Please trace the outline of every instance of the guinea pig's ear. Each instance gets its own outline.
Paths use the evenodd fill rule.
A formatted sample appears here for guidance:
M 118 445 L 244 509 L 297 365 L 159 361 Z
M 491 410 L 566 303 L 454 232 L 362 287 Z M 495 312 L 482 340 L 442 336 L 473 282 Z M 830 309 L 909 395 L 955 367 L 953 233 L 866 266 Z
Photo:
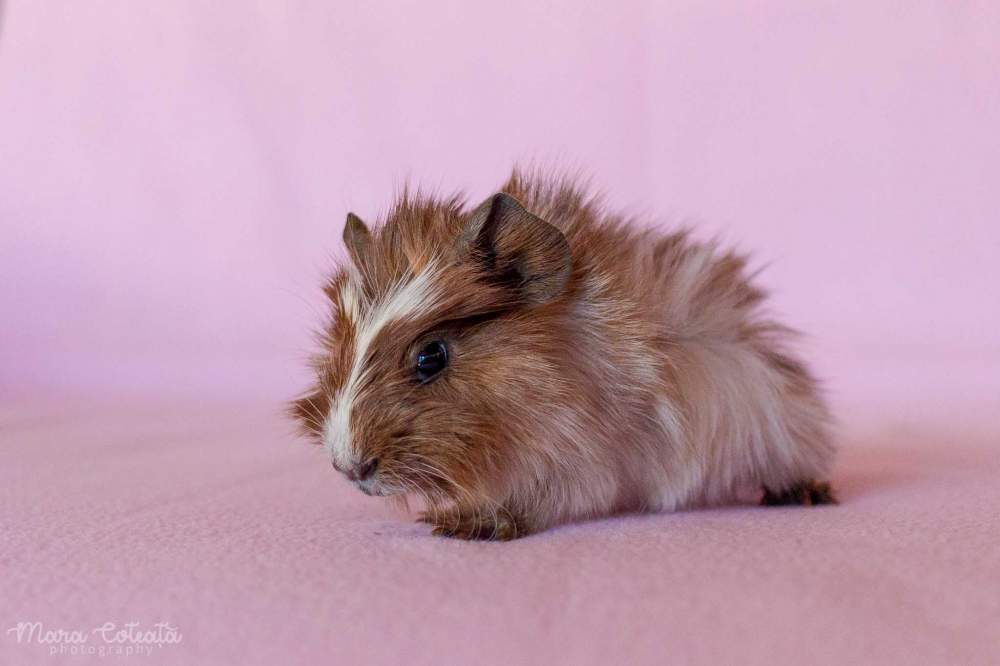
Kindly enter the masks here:
M 527 211 L 516 199 L 505 193 L 499 193 L 490 197 L 472 212 L 459 238 L 459 252 L 472 255 L 474 260 L 482 262 L 488 273 L 500 281 L 510 283 L 524 299 L 534 303 L 548 302 L 561 294 L 570 276 L 572 265 L 570 248 L 563 234 L 555 227 Z
M 370 242 L 371 234 L 368 228 L 362 220 L 355 214 L 348 212 L 343 233 L 343 241 L 345 246 L 350 254 L 352 259 L 357 263 L 359 256 L 364 253 Z

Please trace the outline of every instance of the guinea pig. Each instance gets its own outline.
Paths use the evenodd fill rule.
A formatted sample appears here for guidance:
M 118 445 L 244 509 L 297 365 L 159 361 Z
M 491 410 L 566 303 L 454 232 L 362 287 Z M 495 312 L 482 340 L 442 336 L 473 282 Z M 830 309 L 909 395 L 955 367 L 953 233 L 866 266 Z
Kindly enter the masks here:
M 752 282 L 745 257 L 693 239 L 687 231 L 664 232 L 642 228 L 610 211 L 571 179 L 516 171 L 497 193 L 472 209 L 458 196 L 444 199 L 402 192 L 380 225 L 370 226 L 348 213 L 342 238 L 350 258 L 324 286 L 331 310 L 314 363 L 316 385 L 290 407 L 305 433 L 323 445 L 336 469 L 369 496 L 421 497 L 435 534 L 468 539 L 512 539 L 567 522 L 633 511 L 666 511 L 731 501 L 756 488 L 764 505 L 835 503 L 827 478 L 834 453 L 828 409 L 814 377 L 787 346 L 792 332 L 760 311 L 766 294 Z

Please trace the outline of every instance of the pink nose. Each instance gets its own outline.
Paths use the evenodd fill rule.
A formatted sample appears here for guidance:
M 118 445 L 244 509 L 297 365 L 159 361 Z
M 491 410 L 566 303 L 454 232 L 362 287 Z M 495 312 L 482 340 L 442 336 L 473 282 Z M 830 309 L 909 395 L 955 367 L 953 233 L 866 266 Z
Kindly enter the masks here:
M 350 481 L 361 481 L 369 479 L 374 473 L 378 464 L 378 460 L 374 458 L 348 469 L 345 474 Z

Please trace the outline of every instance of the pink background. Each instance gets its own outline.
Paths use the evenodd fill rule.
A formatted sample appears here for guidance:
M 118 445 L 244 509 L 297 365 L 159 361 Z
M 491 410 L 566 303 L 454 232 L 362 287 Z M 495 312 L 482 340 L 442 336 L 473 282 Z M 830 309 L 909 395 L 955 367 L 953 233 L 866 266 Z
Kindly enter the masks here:
M 792 624 L 805 613 L 813 618 L 791 652 L 837 663 L 846 655 L 994 661 L 1000 616 L 998 544 L 980 537 L 999 528 L 1000 362 L 1000 5 L 994 2 L 457 2 L 17 1 L 5 3 L 0 44 L 0 386 L 6 505 L 0 629 L 26 614 L 55 624 L 168 614 L 186 623 L 195 661 L 235 656 L 203 641 L 209 633 L 233 637 L 243 664 L 293 654 L 398 658 L 444 642 L 466 660 L 484 643 L 495 657 L 555 656 L 541 635 L 467 599 L 422 593 L 440 580 L 434 561 L 453 568 L 461 585 L 494 593 L 498 608 L 579 601 L 576 631 L 550 615 L 525 615 L 555 630 L 578 660 L 609 658 L 615 637 L 633 636 L 636 660 L 656 660 L 660 629 L 642 624 L 655 616 L 690 631 L 671 639 L 679 654 L 694 659 L 773 657 L 760 627 L 719 615 L 719 607 Z M 613 204 L 667 224 L 688 221 L 755 254 L 780 315 L 810 335 L 804 345 L 829 387 L 844 428 L 845 461 L 835 479 L 847 490 L 823 563 L 831 578 L 811 588 L 808 571 L 742 588 L 740 571 L 770 571 L 768 559 L 743 560 L 726 538 L 771 536 L 776 554 L 825 529 L 803 514 L 777 526 L 748 510 L 573 526 L 511 547 L 513 561 L 478 546 L 439 542 L 347 491 L 310 455 L 290 445 L 278 404 L 304 386 L 310 330 L 320 319 L 319 279 L 333 264 L 346 211 L 374 220 L 403 182 L 480 199 L 494 190 L 517 160 L 588 172 Z M 694 566 L 724 549 L 718 570 L 672 569 L 664 588 L 598 583 L 575 596 L 558 585 L 566 561 L 583 561 L 583 575 L 602 580 L 663 556 L 662 531 L 682 535 L 665 556 Z M 365 576 L 408 601 L 400 617 L 422 628 L 414 634 L 398 627 L 383 641 L 373 613 L 401 608 L 371 597 Z M 92 516 L 126 516 L 139 503 L 164 531 L 101 548 L 92 545 L 131 527 Z M 705 652 L 682 641 L 719 625 L 732 631 L 733 643 Z M 540 597 L 515 598 L 500 575 L 519 576 L 511 562 L 523 562 Z M 530 631 L 524 650 L 482 635 L 483 626 Z M 799 590 L 841 603 L 828 617 L 792 601 Z M 264 515 L 286 548 L 237 531 Z M 408 591 L 379 577 L 417 567 L 428 583 Z M 621 589 L 634 592 L 633 616 L 607 605 Z M 285 616 L 300 623 L 274 637 L 265 629 Z M 885 628 L 877 623 L 905 606 L 910 612 Z M 238 483 L 244 495 L 203 494 Z M 85 539 L 68 541 L 58 526 L 82 530 Z M 325 644 L 323 617 L 340 622 Z M 328 597 L 314 596 L 331 579 L 339 586 Z M 82 595 L 71 580 L 91 584 L 97 592 Z M 612 643 L 592 643 L 610 625 Z M 75 561 L 71 579 L 54 573 Z
M 47 387 L 281 396 L 300 387 L 296 361 L 309 349 L 308 327 L 317 321 L 318 279 L 328 269 L 348 209 L 373 219 L 405 180 L 445 192 L 463 188 L 476 200 L 493 191 L 517 159 L 567 166 L 589 172 L 614 204 L 670 221 L 692 220 L 755 253 L 775 291 L 775 307 L 823 348 L 873 363 L 887 355 L 936 360 L 1000 353 L 1000 261 L 1000 130 L 1000 11 L 995 3 L 869 3 L 847 10 L 839 3 L 605 3 L 587 7 L 578 2 L 470 3 L 146 2 L 8 2 L 0 45 L 0 304 L 7 315 L 0 354 L 3 388 Z M 835 365 L 823 366 L 836 386 Z

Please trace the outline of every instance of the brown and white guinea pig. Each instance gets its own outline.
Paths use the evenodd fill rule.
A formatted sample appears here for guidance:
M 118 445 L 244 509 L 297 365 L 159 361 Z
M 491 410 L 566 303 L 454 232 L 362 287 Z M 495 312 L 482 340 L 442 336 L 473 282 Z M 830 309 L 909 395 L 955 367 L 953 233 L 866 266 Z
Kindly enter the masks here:
M 784 345 L 790 331 L 760 314 L 764 293 L 750 281 L 744 258 L 687 235 L 632 228 L 623 217 L 608 213 L 571 180 L 515 172 L 500 191 L 470 211 L 459 196 L 445 200 L 402 194 L 381 224 L 371 228 L 349 213 L 343 238 L 351 259 L 325 286 L 332 312 L 316 361 L 317 385 L 291 407 L 306 432 L 324 445 L 336 468 L 368 495 L 423 498 L 434 533 L 464 538 L 511 539 L 564 522 L 630 511 L 657 511 L 730 501 L 745 487 L 762 488 L 764 504 L 821 504 L 835 501 L 825 480 L 833 457 L 828 410 L 809 371 Z

